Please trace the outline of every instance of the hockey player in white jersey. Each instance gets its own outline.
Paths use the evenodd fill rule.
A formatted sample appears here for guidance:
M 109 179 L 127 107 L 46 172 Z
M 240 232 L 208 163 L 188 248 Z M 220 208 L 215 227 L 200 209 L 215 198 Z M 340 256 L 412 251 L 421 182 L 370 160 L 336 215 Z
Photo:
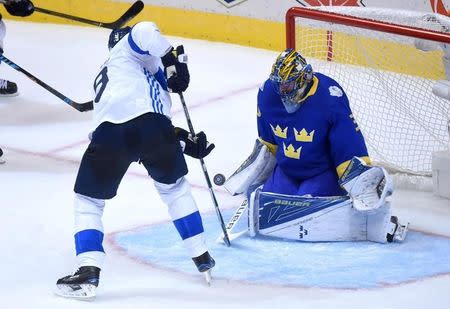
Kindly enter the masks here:
M 28 0 L 4 0 L 6 1 L 1 1 L 8 13 L 14 16 L 18 16 L 25 17 L 31 15 L 34 11 L 34 6 L 32 2 Z M 17 85 L 13 82 L 0 78 L 0 96 L 14 96 L 18 94 Z M 3 43 L 6 32 L 6 28 L 0 13 L 0 52 L 3 53 Z
M 201 159 L 210 153 L 215 145 L 207 143 L 206 135 L 202 132 L 193 137 L 183 129 L 173 127 L 170 119 L 171 99 L 168 91 L 179 93 L 186 90 L 190 79 L 183 47 L 173 48 L 154 23 L 141 21 L 132 28 L 128 27 L 112 31 L 109 40 L 110 53 L 94 82 L 95 95 L 94 100 L 94 122 L 95 130 L 92 135 L 92 139 L 82 159 L 74 188 L 75 194 L 74 208 L 75 214 L 75 245 L 78 264 L 78 270 L 73 274 L 57 280 L 57 294 L 68 297 L 89 299 L 95 297 L 95 290 L 99 283 L 99 275 L 105 254 L 102 244 L 103 235 L 102 215 L 106 200 L 114 197 L 120 182 L 130 164 L 136 160 L 145 167 L 168 210 L 173 222 L 197 268 L 201 272 L 209 273 L 216 263 L 208 252 L 203 233 L 202 220 L 188 182 L 184 177 L 188 171 L 183 153 Z M 146 201 L 150 208 L 152 201 Z
M 8 1 L 1 1 L 8 13 L 14 16 L 20 16 L 25 17 L 31 15 L 34 11 L 34 6 L 32 2 L 28 0 L 10 0 Z M 17 85 L 13 82 L 0 78 L 0 97 L 9 96 L 15 96 L 18 94 Z M 0 15 L 0 53 L 3 53 L 3 45 L 4 38 L 6 34 L 6 28 L 1 13 Z M 4 153 L 0 147 L 0 164 L 5 163 L 2 157 Z

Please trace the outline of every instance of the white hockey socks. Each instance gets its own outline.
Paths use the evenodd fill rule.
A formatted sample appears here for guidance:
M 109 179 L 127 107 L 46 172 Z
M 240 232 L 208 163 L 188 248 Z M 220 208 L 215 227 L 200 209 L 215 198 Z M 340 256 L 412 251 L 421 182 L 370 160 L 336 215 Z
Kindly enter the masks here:
M 207 251 L 207 248 L 203 233 L 203 227 L 201 217 L 194 199 L 191 193 L 189 183 L 182 177 L 173 184 L 166 184 L 155 182 L 155 186 L 159 193 L 162 199 L 168 207 L 169 213 L 178 232 L 183 240 L 183 242 L 191 257 L 195 257 L 199 256 Z

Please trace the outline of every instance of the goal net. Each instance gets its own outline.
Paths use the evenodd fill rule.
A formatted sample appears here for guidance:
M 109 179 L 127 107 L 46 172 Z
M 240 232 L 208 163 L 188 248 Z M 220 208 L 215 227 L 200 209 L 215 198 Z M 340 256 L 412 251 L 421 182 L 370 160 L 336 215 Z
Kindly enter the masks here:
M 286 15 L 286 28 L 287 46 L 297 49 L 303 55 L 316 71 L 330 76 L 340 83 L 348 95 L 353 114 L 365 138 L 370 155 L 375 164 L 381 164 L 393 172 L 431 176 L 432 152 L 450 149 L 450 102 L 432 93 L 433 86 L 437 81 L 446 79 L 445 69 L 443 59 L 445 43 L 449 43 L 448 52 L 450 58 L 450 18 L 438 15 L 407 11 L 350 7 L 319 7 L 321 9 L 291 8 Z M 427 51 L 419 50 L 418 45 L 428 45 Z

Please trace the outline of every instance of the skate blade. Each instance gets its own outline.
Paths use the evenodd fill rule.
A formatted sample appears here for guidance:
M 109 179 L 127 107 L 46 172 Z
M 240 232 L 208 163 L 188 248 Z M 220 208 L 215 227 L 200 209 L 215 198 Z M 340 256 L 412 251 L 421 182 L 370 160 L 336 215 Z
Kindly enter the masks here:
M 204 272 L 203 273 L 205 277 L 206 282 L 210 287 L 212 278 L 211 273 L 211 269 L 208 270 Z
M 19 95 L 19 92 L 15 92 L 17 93 L 7 94 L 0 94 L 0 97 L 14 97 Z
M 55 292 L 55 294 L 61 297 L 87 301 L 91 301 L 95 299 L 96 295 L 96 288 L 94 285 L 90 284 L 80 284 L 78 289 L 74 290 L 70 285 L 57 285 Z

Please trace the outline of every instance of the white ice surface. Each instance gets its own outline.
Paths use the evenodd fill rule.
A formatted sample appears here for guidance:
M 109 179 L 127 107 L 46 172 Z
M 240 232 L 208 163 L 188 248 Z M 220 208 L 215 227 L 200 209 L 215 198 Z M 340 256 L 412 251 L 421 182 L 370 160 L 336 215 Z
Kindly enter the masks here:
M 3 63 L 0 67 L 0 76 L 17 82 L 21 96 L 10 98 L 0 98 L 0 145 L 4 150 L 7 163 L 0 166 L 0 308 L 7 308 L 186 308 L 391 308 L 450 308 L 450 275 L 442 276 L 393 287 L 368 290 L 341 290 L 254 285 L 218 279 L 208 288 L 201 279 L 151 267 L 133 260 L 106 243 L 105 247 L 108 253 L 96 301 L 88 303 L 58 298 L 52 292 L 57 278 L 72 272 L 75 264 L 72 227 L 72 190 L 80 158 L 87 144 L 87 137 L 90 127 L 90 114 L 78 112 L 31 81 Z M 185 95 L 195 129 L 206 131 L 211 141 L 216 142 L 216 150 L 205 160 L 211 176 L 219 172 L 229 175 L 250 152 L 256 135 L 255 120 L 255 103 L 258 86 L 268 75 L 271 64 L 277 53 L 269 51 L 180 38 L 170 38 L 174 45 L 183 43 L 190 57 L 191 85 Z M 5 55 L 27 70 L 74 100 L 80 102 L 89 100 L 94 76 L 107 55 L 106 42 L 110 31 L 103 29 L 6 21 Z M 116 198 L 108 203 L 104 216 L 105 233 L 110 233 L 148 224 L 168 220 L 168 215 L 144 169 L 137 164 L 132 166 L 123 181 Z M 428 193 L 397 190 L 393 199 L 394 210 L 402 217 L 409 220 L 412 228 L 450 236 L 450 201 L 437 198 Z M 193 191 L 202 212 L 214 211 L 198 161 L 188 159 L 190 171 L 188 178 L 193 186 Z M 235 208 L 238 202 L 219 188 L 216 193 L 222 208 Z M 174 96 L 174 124 L 187 127 L 178 98 Z

